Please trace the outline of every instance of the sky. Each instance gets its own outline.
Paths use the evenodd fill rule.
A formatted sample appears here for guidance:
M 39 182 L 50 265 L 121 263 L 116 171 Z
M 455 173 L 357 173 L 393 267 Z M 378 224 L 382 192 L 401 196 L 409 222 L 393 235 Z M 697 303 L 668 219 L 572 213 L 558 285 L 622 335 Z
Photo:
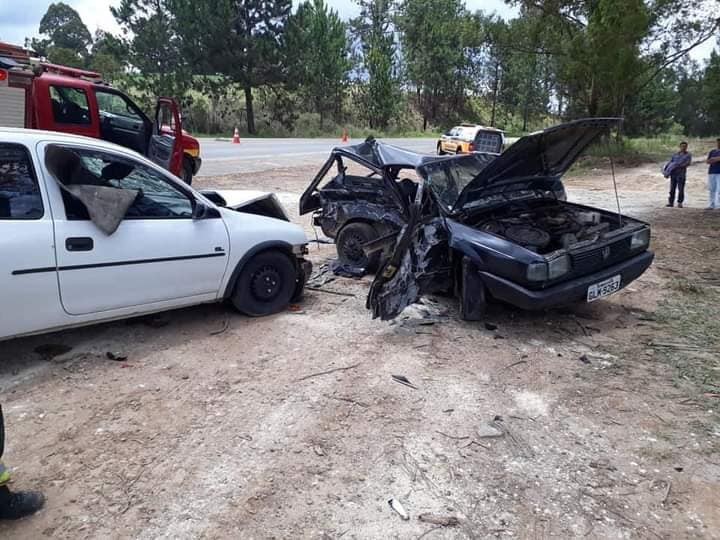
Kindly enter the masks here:
M 37 37 L 39 22 L 52 0 L 0 0 L 0 40 L 22 46 L 26 37 Z M 117 5 L 120 0 L 63 0 L 76 9 L 92 34 L 99 28 L 114 33 L 121 33 L 109 9 L 110 5 Z M 493 12 L 506 18 L 511 18 L 518 13 L 516 9 L 506 5 L 503 0 L 466 0 L 467 8 L 473 11 L 481 9 L 488 13 Z M 357 15 L 358 9 L 354 0 L 327 0 L 328 4 L 338 11 L 343 18 L 347 18 Z M 700 60 L 708 58 L 715 44 L 715 40 L 710 40 L 702 46 L 695 49 L 692 53 L 693 59 Z M 293 0 L 294 5 L 298 4 L 300 0 Z

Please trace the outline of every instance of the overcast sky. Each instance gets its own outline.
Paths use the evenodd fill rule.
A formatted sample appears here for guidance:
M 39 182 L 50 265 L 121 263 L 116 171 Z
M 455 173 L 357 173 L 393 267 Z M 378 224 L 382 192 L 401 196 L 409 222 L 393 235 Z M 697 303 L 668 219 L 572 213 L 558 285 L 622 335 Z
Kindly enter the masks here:
M 0 0 L 0 40 L 23 46 L 25 37 L 36 37 L 40 20 L 52 0 Z M 93 35 L 98 28 L 119 34 L 119 29 L 109 9 L 109 5 L 117 5 L 120 0 L 63 0 L 75 8 Z M 481 9 L 487 12 L 494 12 L 506 18 L 511 18 L 516 14 L 516 10 L 505 5 L 504 0 L 466 0 L 467 7 L 472 11 Z M 327 0 L 328 4 L 339 12 L 343 18 L 349 18 L 357 14 L 357 7 L 354 0 Z M 693 51 L 693 58 L 698 59 L 707 58 L 715 43 L 714 40 L 710 40 Z M 298 0 L 292 0 L 296 6 Z

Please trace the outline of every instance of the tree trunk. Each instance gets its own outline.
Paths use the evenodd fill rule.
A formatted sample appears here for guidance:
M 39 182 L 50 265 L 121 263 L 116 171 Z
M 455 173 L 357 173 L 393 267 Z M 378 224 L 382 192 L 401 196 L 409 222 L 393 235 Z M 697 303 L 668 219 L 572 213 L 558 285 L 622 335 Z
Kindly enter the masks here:
M 254 115 L 253 102 L 252 87 L 248 86 L 244 87 L 246 106 L 247 124 L 248 134 L 256 134 L 255 122 Z
M 496 116 L 497 104 L 499 88 L 499 78 L 500 66 L 499 62 L 496 62 L 495 67 L 494 85 L 493 92 L 492 104 L 491 123 L 490 122 L 491 127 L 495 127 L 496 123 Z

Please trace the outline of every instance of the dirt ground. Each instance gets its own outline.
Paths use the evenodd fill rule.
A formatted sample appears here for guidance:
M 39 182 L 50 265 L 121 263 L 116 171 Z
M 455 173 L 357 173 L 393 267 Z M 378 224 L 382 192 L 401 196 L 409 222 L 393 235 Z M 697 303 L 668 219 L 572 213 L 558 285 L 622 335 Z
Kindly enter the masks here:
M 219 304 L 182 310 L 139 321 L 121 322 L 0 343 L 0 398 L 5 410 L 8 437 L 5 460 L 14 470 L 14 488 L 40 488 L 47 494 L 47 507 L 33 518 L 0 526 L 0 538 L 51 538 L 369 538 L 720 538 L 720 422 L 718 288 L 720 281 L 720 212 L 705 212 L 705 165 L 694 165 L 689 174 L 687 208 L 664 208 L 666 184 L 656 164 L 617 172 L 623 211 L 652 223 L 657 263 L 639 280 L 607 301 L 534 315 L 493 304 L 484 324 L 460 322 L 454 300 L 435 297 L 392 324 L 372 320 L 364 305 L 370 279 L 336 279 L 307 294 L 299 308 L 268 318 L 250 320 Z M 316 168 L 202 179 L 205 186 L 274 190 L 293 207 Z M 569 199 L 614 209 L 615 202 L 609 170 L 594 170 L 568 178 Z M 418 519 L 423 513 L 457 517 L 458 525 L 447 527 Z M 316 267 L 335 253 L 332 245 L 310 249 Z M 398 500 L 411 519 L 403 521 L 387 502 Z M 392 375 L 405 375 L 416 388 L 393 382 Z M 106 352 L 128 357 L 120 362 L 108 359 Z M 307 216 L 302 221 L 314 237 Z

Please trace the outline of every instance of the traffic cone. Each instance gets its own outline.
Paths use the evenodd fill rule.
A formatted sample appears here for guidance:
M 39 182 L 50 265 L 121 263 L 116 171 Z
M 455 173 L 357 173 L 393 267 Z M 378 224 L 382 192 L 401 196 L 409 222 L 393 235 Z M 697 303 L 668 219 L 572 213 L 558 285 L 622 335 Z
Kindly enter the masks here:
M 235 127 L 232 142 L 234 144 L 240 144 L 240 138 L 239 131 L 237 127 Z
M 349 141 L 349 138 L 347 129 L 345 129 L 344 128 L 342 137 L 341 142 L 346 143 Z

